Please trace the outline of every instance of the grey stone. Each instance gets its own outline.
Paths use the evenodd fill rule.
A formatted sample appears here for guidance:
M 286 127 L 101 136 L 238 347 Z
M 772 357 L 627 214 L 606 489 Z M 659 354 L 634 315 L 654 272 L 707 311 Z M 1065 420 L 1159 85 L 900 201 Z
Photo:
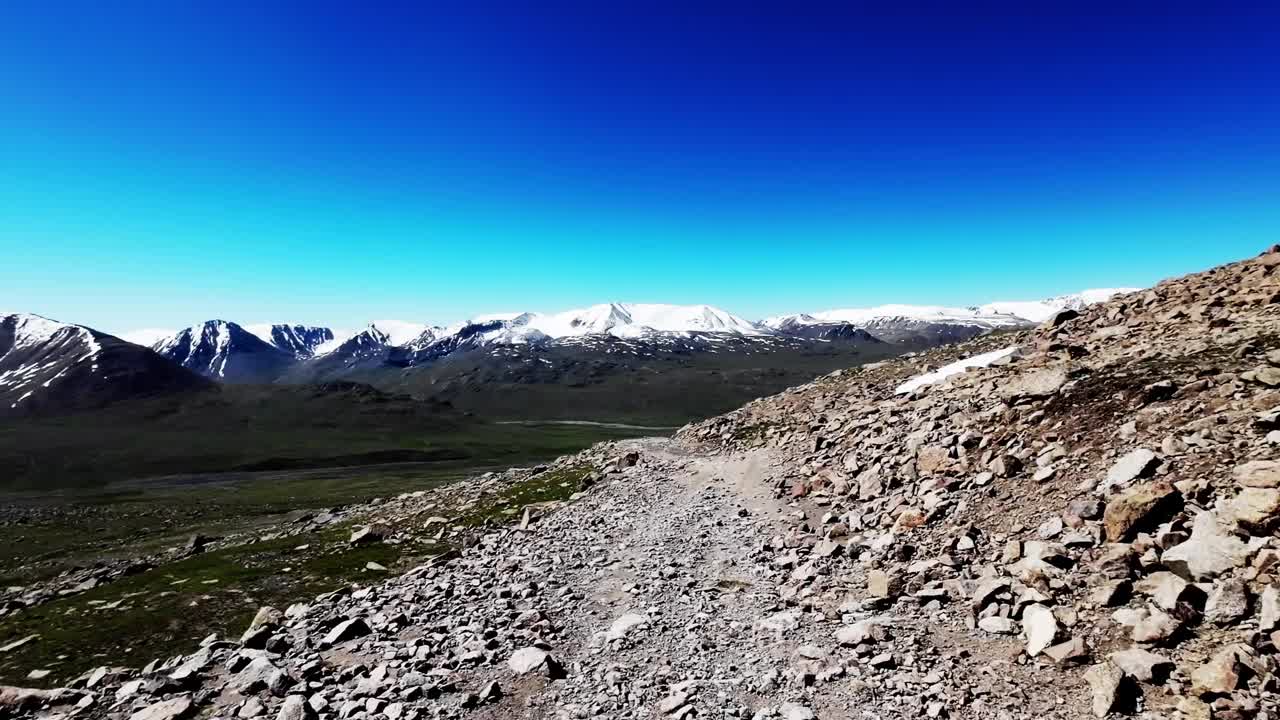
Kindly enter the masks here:
M 1115 652 L 1110 655 L 1111 662 L 1121 669 L 1128 675 L 1142 682 L 1152 682 L 1159 678 L 1164 677 L 1173 668 L 1174 664 L 1169 658 L 1153 653 L 1143 648 L 1134 647 L 1126 650 Z
M 1195 518 L 1191 535 L 1188 540 L 1166 551 L 1161 558 L 1162 563 L 1171 570 L 1185 578 L 1195 581 L 1211 579 L 1235 567 L 1243 566 L 1248 556 L 1248 547 L 1243 541 L 1228 532 L 1213 512 L 1201 512 Z
M 323 639 L 324 644 L 330 646 L 369 634 L 371 630 L 364 619 L 358 617 L 345 620 L 337 625 L 327 633 Z
M 129 720 L 180 720 L 193 714 L 195 709 L 192 699 L 189 695 L 182 695 L 171 699 L 155 703 L 135 712 L 129 716 Z
M 1153 451 L 1143 448 L 1131 451 L 1122 457 L 1110 468 L 1105 477 L 1104 482 L 1104 487 L 1118 487 L 1127 485 L 1137 479 L 1149 476 L 1159 464 L 1159 459 Z
M 1248 609 L 1248 599 L 1244 582 L 1235 578 L 1229 578 L 1218 581 L 1209 595 L 1205 608 L 1205 620 L 1220 625 L 1227 625 L 1235 622 L 1244 616 Z

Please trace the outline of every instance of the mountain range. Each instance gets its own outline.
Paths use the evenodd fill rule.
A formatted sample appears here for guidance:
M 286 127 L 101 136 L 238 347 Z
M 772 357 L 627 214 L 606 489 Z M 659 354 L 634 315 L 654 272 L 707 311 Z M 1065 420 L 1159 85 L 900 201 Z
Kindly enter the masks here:
M 292 324 L 245 324 L 213 319 L 157 338 L 158 330 L 127 333 L 126 337 L 154 340 L 149 349 L 93 329 L 26 314 L 0 315 L 0 415 L 17 415 L 93 408 L 132 396 L 208 388 L 211 382 L 301 384 L 351 379 L 386 388 L 468 402 L 480 392 L 491 401 L 510 389 L 512 397 L 527 396 L 531 385 L 591 386 L 625 375 L 663 373 L 679 369 L 720 385 L 762 383 L 768 372 L 823 372 L 845 365 L 962 340 L 986 333 L 1035 325 L 1060 309 L 1081 307 L 1127 290 L 1094 290 L 1037 301 L 997 303 L 963 308 L 897 305 L 786 315 L 753 322 L 714 306 L 610 303 L 557 313 L 523 312 L 485 315 L 447 327 L 381 320 L 355 332 L 336 332 L 332 328 Z M 642 391 L 661 393 L 650 383 Z M 555 402 L 526 399 L 535 405 Z
M 327 328 L 277 324 L 244 325 L 216 320 L 160 338 L 152 346 L 157 352 L 204 375 L 227 381 L 277 378 L 283 366 L 317 360 L 316 367 L 328 369 L 348 368 L 374 361 L 402 367 L 435 361 L 458 351 L 512 345 L 601 345 L 604 338 L 633 340 L 641 347 L 680 344 L 702 347 L 719 338 L 760 339 L 767 347 L 769 338 L 820 340 L 869 340 L 868 335 L 883 341 L 928 344 L 961 340 L 989 331 L 1022 327 L 1041 322 L 1055 311 L 1104 300 L 1127 289 L 1100 289 L 1037 301 L 994 303 L 963 308 L 909 305 L 892 305 L 779 316 L 755 323 L 714 306 L 610 303 L 556 313 L 520 312 L 485 315 L 446 327 L 395 321 L 377 321 L 358 331 L 344 334 Z

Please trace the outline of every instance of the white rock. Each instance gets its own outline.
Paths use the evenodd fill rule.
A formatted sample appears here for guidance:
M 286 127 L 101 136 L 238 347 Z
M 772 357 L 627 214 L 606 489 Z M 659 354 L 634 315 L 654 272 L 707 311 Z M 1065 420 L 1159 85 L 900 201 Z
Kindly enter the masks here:
M 1030 657 L 1034 657 L 1053 644 L 1059 629 L 1057 621 L 1050 609 L 1042 605 L 1030 605 L 1022 611 L 1022 624 L 1027 636 L 1026 654 Z
M 623 615 L 615 620 L 606 633 L 606 639 L 611 641 L 620 639 L 627 636 L 631 631 L 648 623 L 649 619 L 646 615 L 631 613 Z

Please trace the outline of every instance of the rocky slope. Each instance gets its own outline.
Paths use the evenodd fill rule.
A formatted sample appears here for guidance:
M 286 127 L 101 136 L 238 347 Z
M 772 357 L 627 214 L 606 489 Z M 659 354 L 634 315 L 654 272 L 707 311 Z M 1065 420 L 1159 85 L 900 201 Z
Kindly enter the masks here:
M 439 491 L 416 493 L 366 509 L 370 523 L 352 542 L 441 541 L 454 548 L 403 576 L 326 595 L 285 609 L 263 608 L 240 638 L 209 638 L 190 655 L 167 659 L 115 658 L 61 690 L 3 690 L 0 702 L 20 713 L 157 720 L 186 717 L 363 718 L 822 718 L 1083 718 L 1136 713 L 1149 718 L 1273 718 L 1280 623 L 1277 527 L 1280 517 L 1280 249 L 1275 252 L 1046 319 L 1045 325 L 831 375 L 681 431 L 675 438 L 602 446 L 554 465 L 477 479 L 476 498 L 572 468 L 588 467 L 566 502 L 511 506 L 487 531 L 468 532 L 465 510 L 447 510 Z M 986 353 L 984 364 L 911 389 L 903 383 L 958 360 Z

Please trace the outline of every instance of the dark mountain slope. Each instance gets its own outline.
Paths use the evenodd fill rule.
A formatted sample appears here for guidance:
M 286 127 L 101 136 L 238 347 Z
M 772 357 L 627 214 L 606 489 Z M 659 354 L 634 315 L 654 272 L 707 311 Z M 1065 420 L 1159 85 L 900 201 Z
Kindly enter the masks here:
M 27 417 L 98 408 L 125 400 L 206 389 L 212 385 L 209 381 L 170 362 L 148 349 L 82 326 L 67 324 L 28 314 L 0 315 L 0 417 Z

